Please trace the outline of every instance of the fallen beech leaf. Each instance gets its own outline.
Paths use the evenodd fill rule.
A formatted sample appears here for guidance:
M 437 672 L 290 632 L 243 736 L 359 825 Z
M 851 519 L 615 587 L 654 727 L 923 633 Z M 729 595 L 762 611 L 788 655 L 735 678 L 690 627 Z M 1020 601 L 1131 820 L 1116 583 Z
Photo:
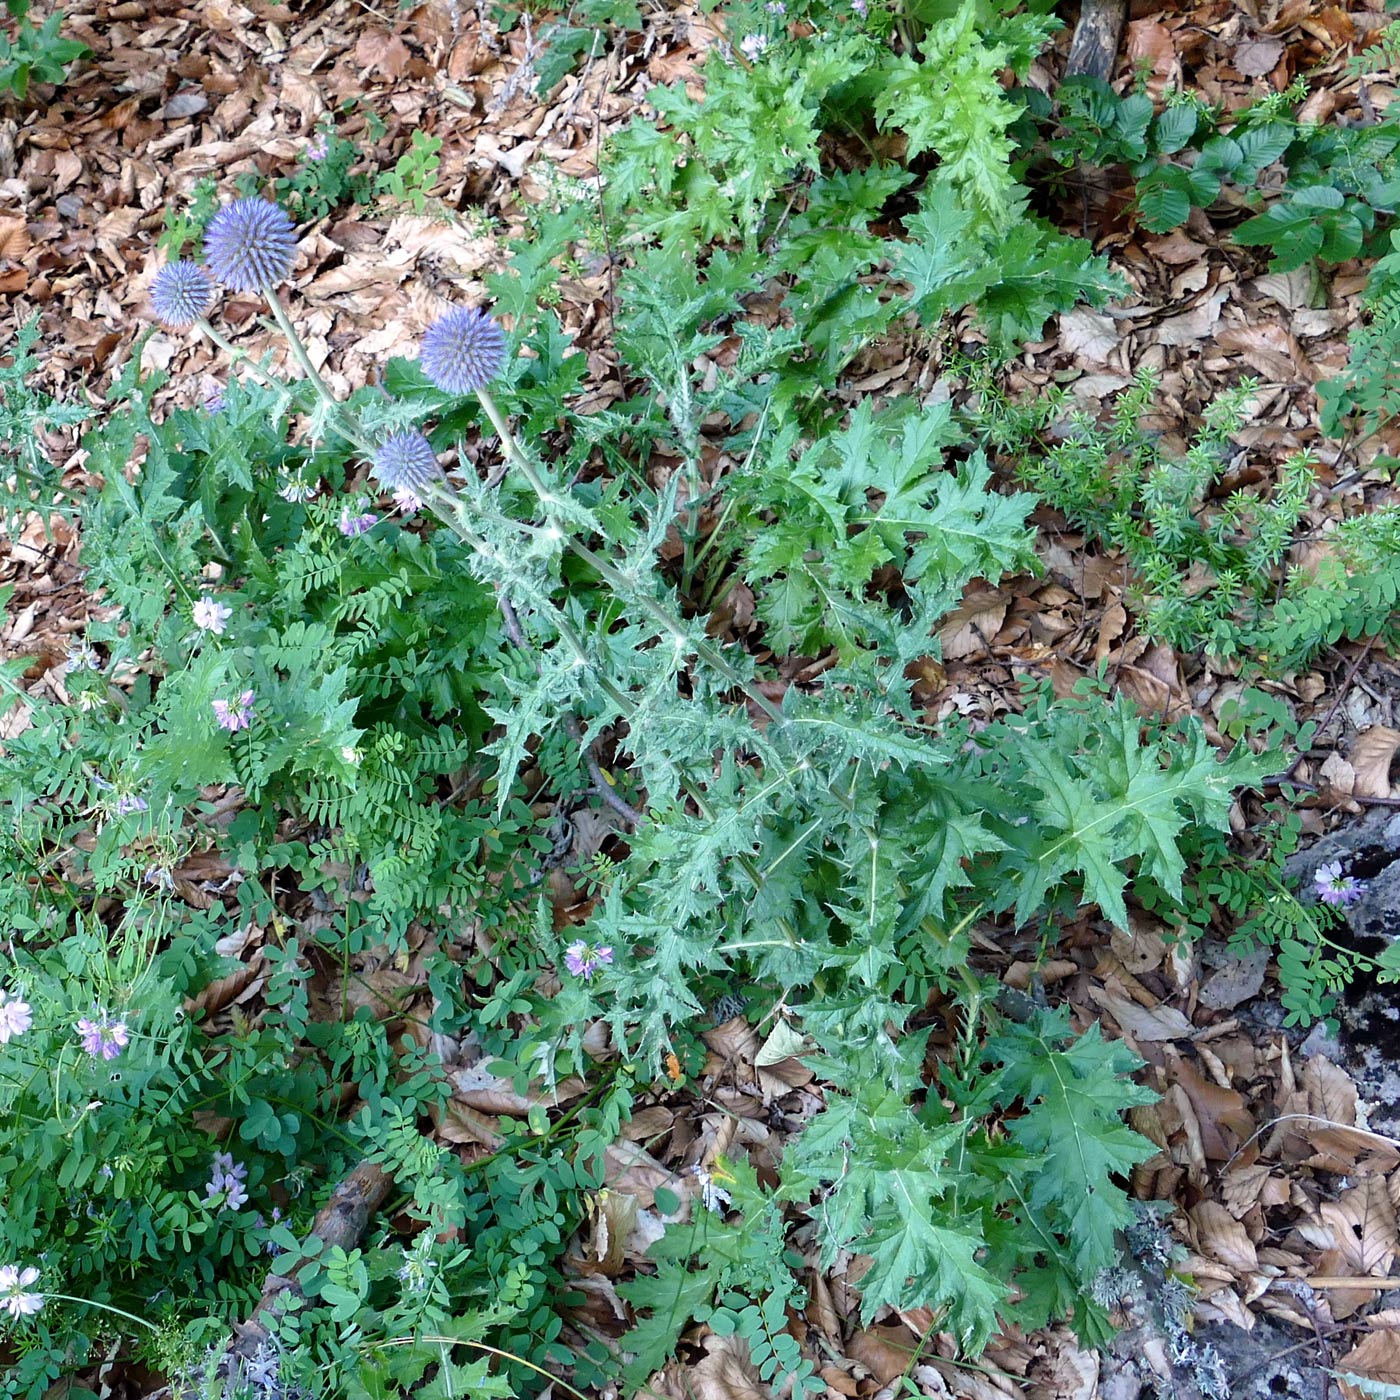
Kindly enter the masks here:
M 1269 949 L 1260 948 L 1243 955 L 1228 951 L 1222 957 L 1223 964 L 1202 986 L 1199 996 L 1200 1003 L 1212 1010 L 1230 1010 L 1257 995 L 1263 985 L 1269 960 Z
M 1106 363 L 1107 357 L 1118 345 L 1121 337 L 1116 323 L 1108 316 L 1080 307 L 1060 315 L 1060 344 L 1063 349 L 1082 358 L 1087 364 L 1100 365 Z
M 1342 1069 L 1321 1055 L 1313 1055 L 1306 1063 L 1301 1081 L 1302 1088 L 1307 1095 L 1309 1111 L 1339 1127 L 1355 1126 L 1358 1102 L 1357 1089 L 1351 1077 Z
M 1161 1041 L 1192 1037 L 1196 1033 L 1189 1019 L 1177 1009 L 1163 1005 L 1149 1009 L 1100 988 L 1090 988 L 1090 997 L 1111 1015 L 1123 1031 L 1140 1041 Z
M 1225 1207 L 1216 1201 L 1207 1200 L 1198 1203 L 1189 1213 L 1194 1229 L 1196 1247 L 1203 1253 L 1227 1266 L 1235 1272 L 1249 1272 L 1258 1268 L 1258 1260 L 1256 1250 L 1243 1225 L 1233 1217 Z
M 1242 42 L 1235 50 L 1232 61 L 1236 70 L 1244 76 L 1261 77 L 1273 71 L 1284 52 L 1284 43 L 1275 37 L 1262 37 Z
M 890 1384 L 909 1369 L 919 1349 L 919 1339 L 903 1322 L 866 1327 L 855 1334 L 845 1348 L 846 1354 L 866 1367 L 882 1386 Z
M 360 36 L 355 48 L 355 61 L 363 69 L 374 70 L 391 79 L 397 79 L 402 76 L 410 57 L 410 52 L 402 39 L 382 31 L 370 31 Z
M 1189 311 L 1163 321 L 1156 327 L 1155 336 L 1156 343 L 1166 346 L 1192 345 L 1211 335 L 1220 319 L 1221 309 L 1229 295 L 1228 290 L 1219 290 L 1204 299 Z
M 17 261 L 28 252 L 31 245 L 24 218 L 6 217 L 0 219 L 0 258 Z
M 1147 68 L 1147 92 L 1155 101 L 1168 85 L 1179 86 L 1180 66 L 1170 31 L 1158 21 L 1145 19 L 1129 22 L 1126 47 L 1128 59 L 1135 69 Z
M 763 1383 L 751 1359 L 747 1342 L 736 1335 L 725 1337 L 712 1333 L 704 1341 L 707 1356 L 690 1369 L 689 1377 L 696 1400 L 772 1400 L 771 1393 Z
M 1001 629 L 1008 609 L 1009 597 L 999 590 L 982 588 L 969 591 L 960 606 L 951 614 L 938 632 L 945 660 L 957 660 L 985 653 L 989 644 Z
M 1349 760 L 1356 774 L 1352 791 L 1354 795 L 1377 798 L 1388 798 L 1392 796 L 1390 772 L 1397 748 L 1400 748 L 1400 731 L 1377 724 L 1360 734 L 1352 747 Z
M 1319 1215 L 1331 1228 L 1336 1246 L 1349 1265 L 1347 1272 L 1362 1276 L 1382 1276 L 1387 1274 L 1398 1246 L 1396 1215 L 1382 1176 L 1373 1175 L 1362 1178 L 1358 1184 L 1345 1192 L 1335 1201 L 1323 1201 L 1318 1208 Z
M 1367 1400 L 1367 1396 L 1376 1394 L 1351 1383 L 1346 1377 L 1353 1375 L 1382 1385 L 1400 1387 L 1400 1331 L 1392 1327 L 1374 1331 L 1364 1336 L 1356 1346 L 1336 1363 L 1336 1374 L 1341 1394 L 1348 1400 Z
M 1169 1051 L 1168 1077 L 1187 1099 L 1192 1108 L 1205 1157 L 1216 1162 L 1230 1159 L 1254 1131 L 1255 1124 L 1239 1091 L 1224 1088 L 1207 1080 L 1190 1064 L 1173 1051 Z

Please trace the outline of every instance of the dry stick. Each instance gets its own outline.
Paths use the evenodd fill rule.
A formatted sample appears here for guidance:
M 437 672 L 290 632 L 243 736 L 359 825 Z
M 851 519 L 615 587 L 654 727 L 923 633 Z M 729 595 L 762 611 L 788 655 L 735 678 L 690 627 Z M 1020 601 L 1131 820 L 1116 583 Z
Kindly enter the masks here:
M 564 717 L 564 728 L 579 745 L 582 758 L 595 784 L 595 789 L 599 798 L 634 829 L 643 824 L 643 816 L 628 804 L 614 789 L 601 767 L 593 751 L 592 745 L 583 732 L 576 714 L 570 713 Z
M 1126 0 L 1084 0 L 1071 41 L 1065 76 L 1086 75 L 1107 81 L 1114 71 L 1127 9 Z
M 1322 736 L 1345 700 L 1346 696 L 1362 665 L 1370 653 L 1376 639 L 1373 635 L 1366 640 L 1364 647 L 1350 664 L 1347 672 L 1337 691 L 1337 696 L 1324 718 L 1317 728 L 1317 734 Z M 1290 779 L 1308 756 L 1308 750 L 1297 755 L 1279 781 Z
M 307 1238 L 322 1241 L 326 1252 L 335 1246 L 348 1251 L 356 1245 L 366 1229 L 370 1219 L 389 1194 L 393 1179 L 376 1163 L 362 1160 L 337 1186 L 330 1200 L 316 1215 Z M 283 1313 L 291 1300 L 305 1298 L 297 1279 L 312 1262 L 307 1260 L 290 1277 L 271 1272 L 265 1281 L 260 1299 L 247 1323 L 235 1325 L 235 1339 L 222 1360 L 220 1370 L 226 1373 L 234 1358 L 251 1359 L 264 1349 L 273 1334 L 272 1322 Z

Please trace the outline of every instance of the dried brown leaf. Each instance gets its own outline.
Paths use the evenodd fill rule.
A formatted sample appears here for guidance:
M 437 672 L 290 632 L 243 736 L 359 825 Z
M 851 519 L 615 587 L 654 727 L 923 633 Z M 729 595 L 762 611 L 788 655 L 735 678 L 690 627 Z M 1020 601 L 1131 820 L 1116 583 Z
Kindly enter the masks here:
M 1339 1389 L 1346 1400 L 1366 1400 L 1367 1392 L 1345 1380 L 1346 1374 L 1353 1374 L 1388 1386 L 1400 1386 L 1400 1330 L 1386 1328 L 1366 1334 L 1356 1346 L 1336 1363 Z
M 1123 1031 L 1140 1041 L 1161 1041 L 1190 1038 L 1195 1032 L 1190 1020 L 1176 1008 L 1163 1005 L 1148 1009 L 1102 988 L 1090 987 L 1089 996 L 1112 1017 Z
M 706 1356 L 689 1371 L 695 1400 L 773 1400 L 771 1393 L 764 1384 L 751 1359 L 747 1342 L 737 1335 L 725 1337 L 712 1333 L 704 1339 Z
M 1219 1202 L 1207 1200 L 1199 1203 L 1188 1212 L 1193 1226 L 1196 1246 L 1203 1254 L 1218 1261 L 1237 1273 L 1253 1272 L 1259 1265 L 1255 1247 L 1243 1225 Z
M 1394 793 L 1390 775 L 1397 748 L 1400 748 L 1400 731 L 1384 725 L 1374 725 L 1360 734 L 1352 746 L 1349 760 L 1356 774 L 1352 792 L 1359 797 L 1390 798 Z

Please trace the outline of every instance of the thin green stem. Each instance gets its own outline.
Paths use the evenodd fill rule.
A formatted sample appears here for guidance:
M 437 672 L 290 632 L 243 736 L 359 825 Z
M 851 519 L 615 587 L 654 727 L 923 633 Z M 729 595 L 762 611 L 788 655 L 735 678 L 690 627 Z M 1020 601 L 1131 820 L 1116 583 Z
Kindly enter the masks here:
M 148 1320 L 127 1312 L 112 1305 L 92 1300 L 64 1294 L 46 1291 L 42 1295 L 46 1301 L 51 1300 L 64 1301 L 105 1311 L 154 1332 L 159 1332 L 159 1328 Z
M 273 317 L 282 333 L 295 360 L 312 387 L 325 404 L 333 410 L 333 418 L 344 414 L 344 405 L 333 393 L 313 364 L 290 319 L 275 292 L 268 290 L 267 298 Z M 364 451 L 372 455 L 373 447 L 353 425 L 348 428 L 342 425 L 339 431 Z
M 319 395 L 335 405 L 338 411 L 329 422 L 330 429 L 360 450 L 372 456 L 373 447 L 354 426 L 348 427 L 338 420 L 344 415 L 344 406 L 330 394 L 330 390 L 316 373 L 283 313 L 277 320 L 287 338 L 294 357 L 303 368 Z M 227 354 L 235 364 L 243 364 L 252 378 L 267 387 L 276 389 L 286 387 L 271 374 L 261 368 L 248 352 L 234 345 L 205 319 L 201 318 L 194 323 L 196 329 L 212 343 Z M 275 317 L 281 306 L 275 298 L 271 298 Z

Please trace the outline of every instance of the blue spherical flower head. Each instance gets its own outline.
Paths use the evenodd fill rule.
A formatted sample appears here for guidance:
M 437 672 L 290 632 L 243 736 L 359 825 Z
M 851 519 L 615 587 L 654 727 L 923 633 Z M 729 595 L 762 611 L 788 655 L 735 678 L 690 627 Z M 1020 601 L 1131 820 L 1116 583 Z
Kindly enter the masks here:
M 219 281 L 237 291 L 263 292 L 289 276 L 295 261 L 296 241 L 294 226 L 288 214 L 279 206 L 261 198 L 244 198 L 227 205 L 216 214 L 206 229 L 204 244 L 206 262 Z
M 420 354 L 420 365 L 425 375 L 435 386 L 451 394 L 464 395 L 484 387 L 499 373 L 505 362 L 507 345 L 505 334 L 495 320 L 481 310 L 457 308 L 446 313 L 430 326 L 423 337 Z
M 199 266 L 186 259 L 163 266 L 156 275 L 150 290 L 151 303 L 157 317 L 165 326 L 174 329 L 187 328 L 206 314 L 213 302 L 213 289 L 207 276 Z
M 406 491 L 421 496 L 425 488 L 440 476 L 436 454 L 427 439 L 420 433 L 410 429 L 393 433 L 381 443 L 374 455 L 373 469 L 376 479 L 390 492 Z

